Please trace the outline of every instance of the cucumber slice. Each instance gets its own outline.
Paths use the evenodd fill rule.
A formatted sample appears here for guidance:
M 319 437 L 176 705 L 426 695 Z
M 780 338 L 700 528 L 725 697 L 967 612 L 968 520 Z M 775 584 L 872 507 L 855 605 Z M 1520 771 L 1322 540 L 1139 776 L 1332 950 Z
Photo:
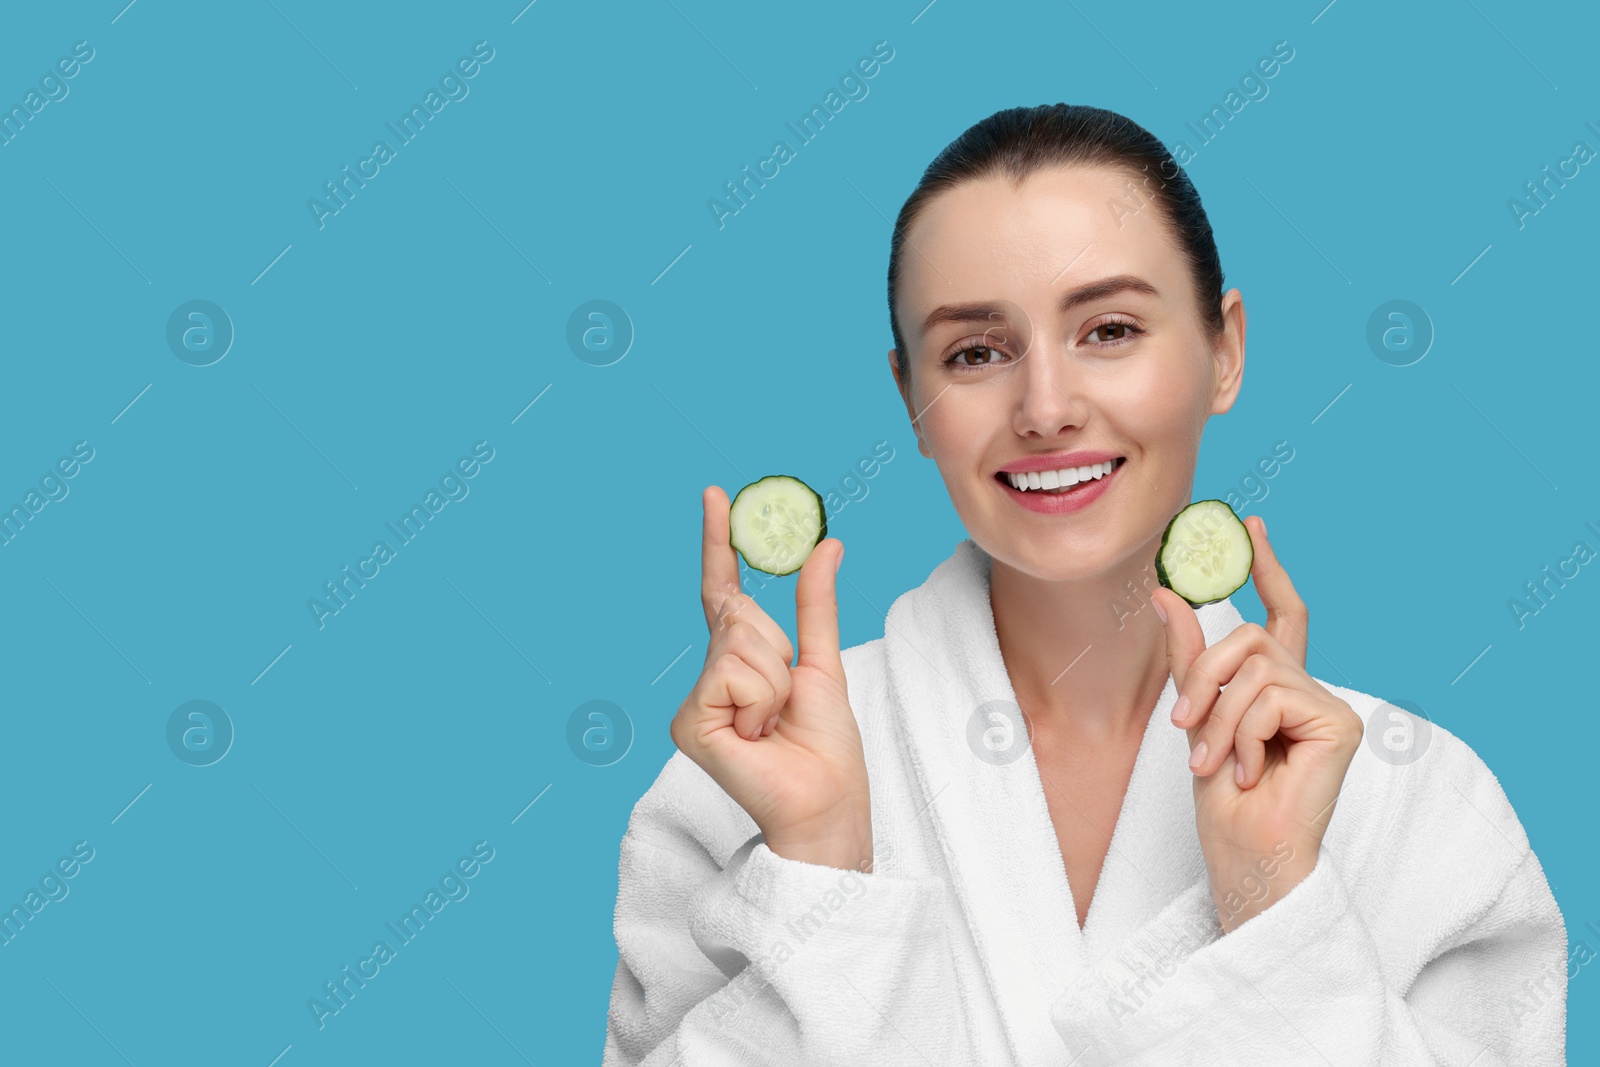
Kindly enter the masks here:
M 1160 584 L 1174 591 L 1194 608 L 1225 599 L 1242 586 L 1249 576 L 1253 563 L 1253 544 L 1248 530 L 1227 502 L 1215 498 L 1192 503 L 1178 512 L 1166 527 L 1156 558 L 1156 570 Z
M 824 499 L 802 480 L 786 475 L 769 475 L 747 485 L 738 492 L 731 503 L 729 516 L 730 542 L 752 569 L 777 576 L 787 575 L 798 570 L 827 533 Z

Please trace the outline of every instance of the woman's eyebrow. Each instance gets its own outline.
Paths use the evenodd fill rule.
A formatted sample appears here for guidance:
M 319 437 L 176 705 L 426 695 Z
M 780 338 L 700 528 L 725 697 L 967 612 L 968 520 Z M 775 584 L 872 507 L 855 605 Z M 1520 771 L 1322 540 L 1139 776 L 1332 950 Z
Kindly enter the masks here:
M 1134 275 L 1124 274 L 1093 281 L 1063 293 L 1057 305 L 1057 312 L 1063 314 L 1080 305 L 1122 292 L 1137 292 L 1159 298 L 1161 294 L 1151 283 Z M 934 326 L 943 323 L 983 322 L 1005 317 L 1005 305 L 999 302 L 974 302 L 941 305 L 932 310 L 923 321 L 921 334 L 926 335 Z

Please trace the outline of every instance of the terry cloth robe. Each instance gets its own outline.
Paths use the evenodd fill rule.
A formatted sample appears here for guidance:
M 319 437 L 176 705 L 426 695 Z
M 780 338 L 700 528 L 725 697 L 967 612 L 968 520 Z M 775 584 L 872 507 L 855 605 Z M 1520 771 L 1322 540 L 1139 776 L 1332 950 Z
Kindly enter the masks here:
M 1005 762 L 1003 708 L 1016 702 L 998 645 L 988 592 L 991 558 L 968 538 L 925 581 L 893 602 L 882 637 L 842 651 L 852 708 L 860 724 L 871 789 L 875 871 L 863 874 L 776 856 L 746 813 L 695 763 L 676 752 L 634 809 L 621 844 L 614 931 L 619 955 L 611 996 L 603 1064 L 702 1067 L 739 1064 L 1246 1065 L 1529 1067 L 1564 1063 L 1568 955 L 1565 925 L 1526 834 L 1494 775 L 1467 745 L 1447 730 L 1366 694 L 1319 679 L 1368 723 L 1310 874 L 1260 913 L 1223 935 L 1197 835 L 1187 735 L 1169 721 L 1176 694 L 1170 675 L 1150 719 L 1082 930 L 1031 748 Z M 1244 622 L 1230 600 L 1196 609 L 1209 646 Z M 1401 759 L 1382 755 L 1410 729 L 1412 744 Z

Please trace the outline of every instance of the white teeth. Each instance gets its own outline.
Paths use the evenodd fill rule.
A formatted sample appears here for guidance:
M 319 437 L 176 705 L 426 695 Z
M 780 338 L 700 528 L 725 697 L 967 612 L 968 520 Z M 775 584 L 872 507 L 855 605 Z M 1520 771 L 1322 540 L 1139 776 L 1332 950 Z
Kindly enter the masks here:
M 1103 477 L 1115 468 L 1117 461 L 1112 460 L 1087 466 L 1039 472 L 1015 473 L 1007 472 L 1006 477 L 1013 487 L 1020 490 L 1050 489 L 1073 485 L 1079 482 Z

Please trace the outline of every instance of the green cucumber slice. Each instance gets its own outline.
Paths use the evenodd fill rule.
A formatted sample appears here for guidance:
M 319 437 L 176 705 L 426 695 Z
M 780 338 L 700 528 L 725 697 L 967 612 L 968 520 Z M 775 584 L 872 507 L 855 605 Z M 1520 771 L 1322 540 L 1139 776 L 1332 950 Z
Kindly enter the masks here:
M 1253 544 L 1248 530 L 1227 502 L 1215 498 L 1191 503 L 1176 514 L 1166 527 L 1156 558 L 1157 577 L 1161 585 L 1171 589 L 1195 607 L 1225 599 L 1242 586 L 1249 576 L 1253 563 Z
M 823 499 L 801 479 L 785 475 L 769 475 L 747 485 L 738 491 L 731 504 L 729 516 L 730 542 L 752 569 L 777 576 L 787 575 L 798 570 L 827 533 L 826 513 Z

